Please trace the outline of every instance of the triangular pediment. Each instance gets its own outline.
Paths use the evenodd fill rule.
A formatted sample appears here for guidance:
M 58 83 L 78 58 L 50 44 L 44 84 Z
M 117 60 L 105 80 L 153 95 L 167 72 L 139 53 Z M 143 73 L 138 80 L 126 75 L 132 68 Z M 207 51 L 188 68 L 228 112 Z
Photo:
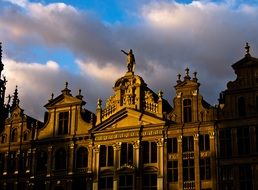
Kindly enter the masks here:
M 124 108 L 103 122 L 99 124 L 93 128 L 92 132 L 115 131 L 113 130 L 125 130 L 134 128 L 139 128 L 144 125 L 146 125 L 165 124 L 165 121 L 158 117 L 154 115 L 152 115 L 148 113 L 143 113 L 133 109 L 128 108 Z
M 61 95 L 52 100 L 50 100 L 48 104 L 45 105 L 46 108 L 57 107 L 61 107 L 69 105 L 83 104 L 81 103 L 85 104 L 85 102 L 80 99 L 77 98 L 69 95 L 65 95 L 61 94 Z

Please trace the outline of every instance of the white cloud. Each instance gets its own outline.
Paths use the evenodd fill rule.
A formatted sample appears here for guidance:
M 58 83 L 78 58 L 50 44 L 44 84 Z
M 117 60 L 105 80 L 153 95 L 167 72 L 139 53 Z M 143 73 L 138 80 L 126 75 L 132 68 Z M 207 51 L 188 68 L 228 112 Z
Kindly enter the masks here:
M 9 2 L 16 5 L 23 7 L 27 7 L 26 6 L 28 3 L 28 1 L 26 0 L 3 0 Z
M 224 89 L 227 81 L 234 78 L 230 64 L 244 56 L 244 45 L 246 41 L 250 42 L 252 48 L 251 53 L 256 57 L 258 50 L 258 7 L 243 2 L 237 6 L 235 1 L 227 1 L 219 3 L 213 3 L 209 1 L 195 1 L 189 4 L 181 4 L 174 1 L 146 1 L 135 15 L 139 15 L 139 23 L 128 25 L 124 23 L 108 24 L 103 23 L 98 17 L 90 12 L 79 10 L 63 3 L 44 4 L 19 1 L 20 6 L 25 5 L 23 10 L 14 6 L 8 9 L 0 8 L 1 13 L 0 18 L 0 39 L 4 39 L 5 44 L 10 44 L 7 54 L 11 57 L 6 65 L 7 70 L 6 74 L 10 84 L 19 85 L 22 93 L 30 93 L 34 97 L 45 97 L 45 101 L 41 99 L 34 104 L 39 107 L 44 103 L 53 90 L 60 89 L 60 84 L 63 85 L 65 81 L 70 81 L 77 88 L 84 88 L 86 99 L 94 110 L 95 102 L 98 97 L 105 98 L 112 94 L 113 82 L 125 73 L 126 69 L 125 58 L 119 49 L 133 49 L 136 59 L 136 73 L 142 76 L 149 85 L 156 90 L 163 89 L 170 99 L 173 97 L 172 87 L 177 81 L 176 73 L 184 73 L 185 66 L 189 66 L 191 70 L 198 72 L 199 80 L 203 87 L 201 92 L 212 104 L 216 101 L 219 91 Z M 41 46 L 52 49 L 66 48 L 75 55 L 74 67 L 79 67 L 81 73 L 75 75 L 68 71 L 63 71 L 61 64 L 49 61 L 45 64 L 31 63 L 24 63 L 24 54 L 30 57 L 31 49 L 35 46 Z M 30 106 L 29 96 L 23 96 L 25 102 Z M 32 81 L 35 83 L 28 86 L 28 81 Z M 11 61 L 9 71 L 7 66 Z

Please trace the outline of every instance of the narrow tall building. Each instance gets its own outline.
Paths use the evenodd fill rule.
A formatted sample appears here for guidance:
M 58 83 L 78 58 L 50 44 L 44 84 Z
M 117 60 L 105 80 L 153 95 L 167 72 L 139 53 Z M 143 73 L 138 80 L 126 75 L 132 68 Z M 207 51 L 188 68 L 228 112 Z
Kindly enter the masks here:
M 217 125 L 218 153 L 218 162 L 217 164 L 219 176 L 219 190 L 253 190 L 257 189 L 258 183 L 258 59 L 251 56 L 250 52 L 250 48 L 247 42 L 246 47 L 246 52 L 244 58 L 243 58 L 232 65 L 236 75 L 236 80 L 228 82 L 227 89 L 220 94 L 219 105 L 219 119 Z

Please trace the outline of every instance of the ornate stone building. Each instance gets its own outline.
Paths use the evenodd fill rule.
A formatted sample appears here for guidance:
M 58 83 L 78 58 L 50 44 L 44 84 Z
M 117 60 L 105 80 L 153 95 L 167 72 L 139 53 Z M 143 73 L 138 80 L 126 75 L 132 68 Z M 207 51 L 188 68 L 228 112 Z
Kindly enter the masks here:
M 116 80 L 113 89 L 113 94 L 104 102 L 98 98 L 95 114 L 84 108 L 85 102 L 80 90 L 76 96 L 72 95 L 66 82 L 65 87 L 57 97 L 52 96 L 45 106 L 46 110 L 44 123 L 25 115 L 19 104 L 18 91 L 16 87 L 11 103 L 11 96 L 5 105 L 5 90 L 6 78 L 0 80 L 1 102 L 0 167 L 0 189 L 9 190 L 35 189 L 40 190 L 69 190 L 76 189 L 109 190 L 143 190 L 217 190 L 221 189 L 248 190 L 254 190 L 257 185 L 258 163 L 258 94 L 257 90 L 258 74 L 258 59 L 251 57 L 248 45 L 245 57 L 233 65 L 238 78 L 233 82 L 228 82 L 228 89 L 221 93 L 218 106 L 214 107 L 208 104 L 203 98 L 199 91 L 200 84 L 197 78 L 197 72 L 190 76 L 188 67 L 185 71 L 185 76 L 178 75 L 178 79 L 175 83 L 176 94 L 172 104 L 164 99 L 162 90 L 156 93 L 148 87 L 143 78 L 135 74 L 135 61 L 132 49 L 128 53 L 123 51 L 127 56 L 127 72 L 120 78 Z M 1 61 L 1 72 L 4 67 Z

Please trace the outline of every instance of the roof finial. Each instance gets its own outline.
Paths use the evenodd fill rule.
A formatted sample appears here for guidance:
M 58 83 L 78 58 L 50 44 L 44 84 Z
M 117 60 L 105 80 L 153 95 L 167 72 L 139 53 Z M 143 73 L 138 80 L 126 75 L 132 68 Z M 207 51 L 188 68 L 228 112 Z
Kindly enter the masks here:
M 189 75 L 189 69 L 188 66 L 185 70 L 186 77 L 185 75 L 184 79 L 191 79 Z
M 61 92 L 66 95 L 72 95 L 70 94 L 71 90 L 69 89 L 68 88 L 68 82 L 65 82 L 65 87 Z
M 246 53 L 245 54 L 246 56 L 250 56 L 250 47 L 248 42 L 246 42 L 246 46 L 245 47 Z
M 77 97 L 77 98 L 82 100 L 83 96 L 81 94 L 81 89 L 79 89 L 78 94 L 76 97 Z

